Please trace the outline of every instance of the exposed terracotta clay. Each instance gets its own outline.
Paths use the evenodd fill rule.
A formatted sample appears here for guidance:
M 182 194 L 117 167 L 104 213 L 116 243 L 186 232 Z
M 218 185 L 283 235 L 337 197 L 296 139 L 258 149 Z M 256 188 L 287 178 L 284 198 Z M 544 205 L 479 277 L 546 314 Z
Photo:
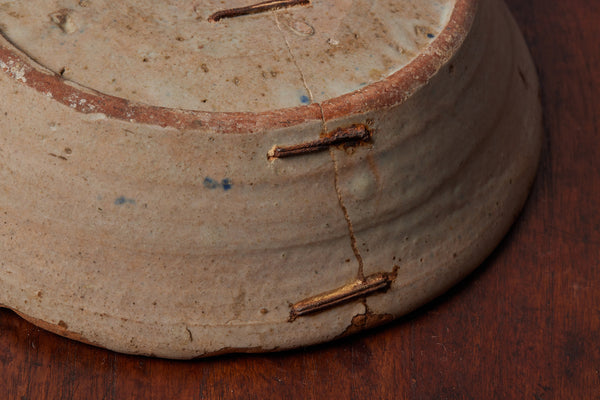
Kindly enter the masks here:
M 0 139 L 0 303 L 38 325 L 61 335 L 122 352 L 183 359 L 239 351 L 274 351 L 321 342 L 387 322 L 438 296 L 475 268 L 496 246 L 522 207 L 535 174 L 541 144 L 541 114 L 536 73 L 524 41 L 503 3 L 499 0 L 271 1 L 253 4 L 245 0 L 195 2 L 146 0 L 32 0 L 25 2 L 0 0 L 0 113 L 3 129 Z

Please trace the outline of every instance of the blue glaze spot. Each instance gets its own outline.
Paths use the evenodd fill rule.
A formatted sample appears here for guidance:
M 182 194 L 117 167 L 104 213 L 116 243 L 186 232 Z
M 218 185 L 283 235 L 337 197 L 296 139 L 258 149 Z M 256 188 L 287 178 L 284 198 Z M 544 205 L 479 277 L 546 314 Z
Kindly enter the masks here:
M 206 177 L 203 182 L 204 187 L 208 188 L 209 189 L 216 189 L 218 186 L 219 188 L 219 183 L 211 178 L 207 177 Z
M 435 37 L 435 35 L 431 33 L 428 33 L 427 35 L 428 39 L 429 37 L 430 39 Z
M 232 181 L 228 178 L 222 179 L 220 182 L 216 180 L 209 177 L 206 177 L 203 182 L 203 186 L 208 189 L 214 190 L 215 189 L 221 188 L 225 191 L 232 189 L 233 185 Z
M 129 199 L 123 196 L 121 196 L 116 199 L 115 198 L 114 204 L 117 205 L 131 204 L 135 204 L 135 200 L 133 199 Z
M 232 188 L 232 184 L 230 180 L 228 179 L 223 179 L 221 182 L 221 184 L 224 190 L 227 191 L 231 189 Z
M 304 104 L 309 104 L 310 102 L 310 98 L 308 96 L 304 95 L 303 94 L 300 98 L 300 101 Z

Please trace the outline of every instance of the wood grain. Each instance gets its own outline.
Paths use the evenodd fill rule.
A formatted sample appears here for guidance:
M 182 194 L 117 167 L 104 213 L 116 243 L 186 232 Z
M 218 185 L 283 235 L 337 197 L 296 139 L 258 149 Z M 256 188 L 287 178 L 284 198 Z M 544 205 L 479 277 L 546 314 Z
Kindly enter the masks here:
M 121 355 L 65 339 L 38 329 L 6 310 L 0 310 L 0 399 L 166 399 L 262 398 L 433 399 L 600 399 L 600 73 L 600 1 L 507 0 L 531 48 L 542 82 L 546 130 L 546 141 L 538 178 L 522 215 L 493 255 L 471 276 L 447 294 L 412 315 L 385 327 L 328 344 L 290 352 L 262 355 L 235 355 L 188 362 L 180 362 Z

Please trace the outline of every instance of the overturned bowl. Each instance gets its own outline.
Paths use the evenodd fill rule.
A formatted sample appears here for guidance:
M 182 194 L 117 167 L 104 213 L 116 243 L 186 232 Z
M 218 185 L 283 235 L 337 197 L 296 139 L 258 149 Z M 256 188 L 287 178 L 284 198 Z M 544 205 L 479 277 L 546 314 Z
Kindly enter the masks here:
M 100 0 L 77 1 L 33 0 L 26 2 L 0 2 L 0 115 L 3 127 L 0 137 L 0 211 L 0 303 L 40 326 L 58 334 L 125 353 L 185 358 L 240 351 L 271 351 L 322 342 L 389 321 L 438 296 L 479 265 L 503 237 L 523 205 L 536 171 L 541 141 L 541 113 L 535 69 L 521 35 L 503 3 L 498 0 L 400 0 L 392 2 L 310 1 L 228 2 L 229 10 L 216 1 Z

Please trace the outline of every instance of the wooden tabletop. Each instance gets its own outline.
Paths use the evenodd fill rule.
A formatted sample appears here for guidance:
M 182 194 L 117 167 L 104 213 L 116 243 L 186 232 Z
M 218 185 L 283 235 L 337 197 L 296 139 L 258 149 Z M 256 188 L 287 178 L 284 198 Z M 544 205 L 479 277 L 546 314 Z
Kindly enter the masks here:
M 381 328 L 332 343 L 294 351 L 262 355 L 235 355 L 185 362 L 122 355 L 61 338 L 33 326 L 7 310 L 0 310 L 0 399 L 215 399 L 219 398 L 426 399 L 600 399 L 600 2 L 595 0 L 550 1 L 546 0 L 507 0 L 523 31 L 539 69 L 545 113 L 546 139 L 537 180 L 522 215 L 499 247 L 474 274 L 442 297 L 409 316 Z

